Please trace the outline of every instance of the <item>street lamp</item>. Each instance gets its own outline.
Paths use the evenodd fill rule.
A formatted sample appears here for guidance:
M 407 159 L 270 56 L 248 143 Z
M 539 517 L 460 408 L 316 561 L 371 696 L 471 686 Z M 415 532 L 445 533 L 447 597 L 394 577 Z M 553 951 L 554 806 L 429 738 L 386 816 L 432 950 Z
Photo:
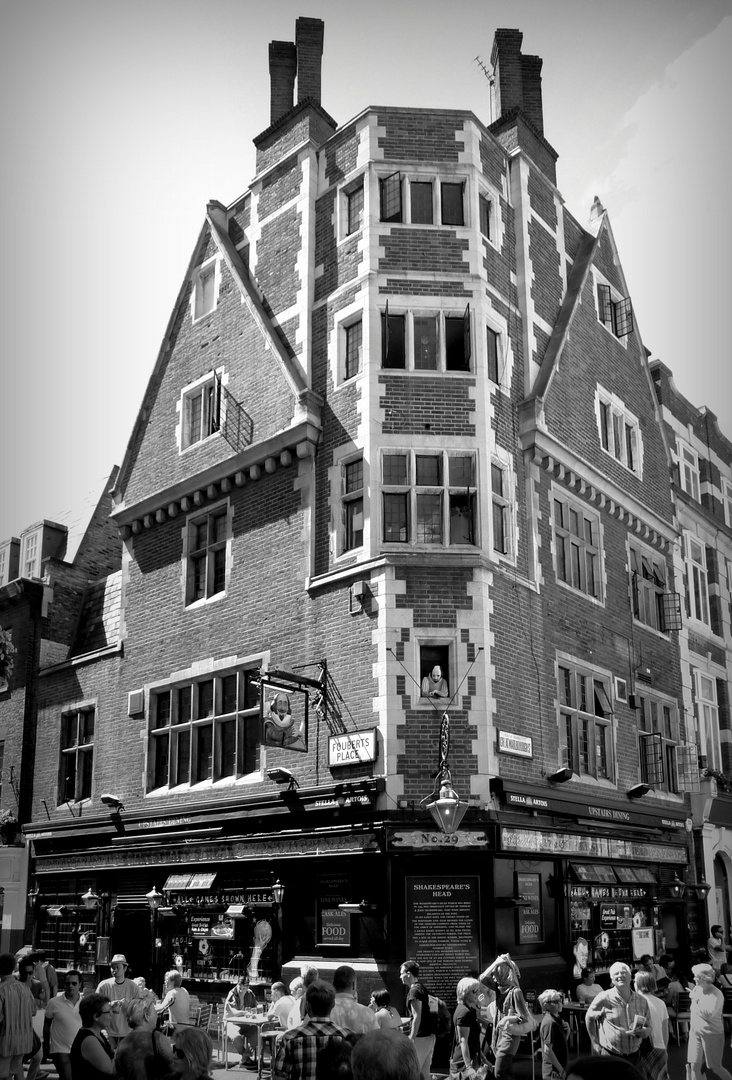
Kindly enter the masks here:
M 452 781 L 447 762 L 449 751 L 449 714 L 444 713 L 441 721 L 439 741 L 440 753 L 437 773 L 435 775 L 435 785 L 432 792 L 419 804 L 427 810 L 444 833 L 450 835 L 456 832 L 468 808 L 468 803 L 461 802 L 452 785 Z
M 151 981 L 153 986 L 157 985 L 157 952 L 159 945 L 157 935 L 157 925 L 158 911 L 164 898 L 162 893 L 154 887 L 144 895 L 150 908 L 151 932 Z
M 81 895 L 81 900 L 84 906 L 88 910 L 95 910 L 101 905 L 101 897 L 95 892 L 91 886 L 90 886 L 86 893 Z

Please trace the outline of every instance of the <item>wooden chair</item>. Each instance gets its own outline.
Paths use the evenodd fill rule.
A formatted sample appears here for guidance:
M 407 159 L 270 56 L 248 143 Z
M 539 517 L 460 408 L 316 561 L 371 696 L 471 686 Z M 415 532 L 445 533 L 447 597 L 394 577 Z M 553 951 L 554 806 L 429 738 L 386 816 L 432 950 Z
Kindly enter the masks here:
M 189 1023 L 193 1026 L 198 1026 L 198 1022 L 201 1006 L 200 1000 L 197 996 L 189 995 Z
M 689 991 L 682 991 L 677 994 L 676 999 L 674 1004 L 668 1007 L 671 1032 L 673 1035 L 677 1044 L 680 1044 L 680 1023 L 689 1023 L 690 1019 L 691 996 Z
M 199 1007 L 198 1016 L 196 1026 L 203 1028 L 207 1033 L 209 1028 L 212 1009 L 212 1004 L 201 1004 Z

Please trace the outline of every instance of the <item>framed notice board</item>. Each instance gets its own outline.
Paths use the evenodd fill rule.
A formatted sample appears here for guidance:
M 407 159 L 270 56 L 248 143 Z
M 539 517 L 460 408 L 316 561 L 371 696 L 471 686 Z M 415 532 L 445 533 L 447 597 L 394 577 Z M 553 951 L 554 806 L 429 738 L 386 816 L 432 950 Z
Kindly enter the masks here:
M 514 895 L 519 905 L 516 912 L 517 928 L 517 942 L 521 944 L 534 943 L 543 941 L 544 937 L 541 886 L 541 876 L 537 873 L 515 872 Z

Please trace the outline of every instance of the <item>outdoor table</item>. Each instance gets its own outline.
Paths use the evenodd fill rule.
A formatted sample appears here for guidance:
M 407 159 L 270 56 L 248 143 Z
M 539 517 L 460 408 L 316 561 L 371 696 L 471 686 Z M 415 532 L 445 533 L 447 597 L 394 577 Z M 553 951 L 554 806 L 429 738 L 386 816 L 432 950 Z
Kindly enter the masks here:
M 264 1013 L 250 1013 L 252 1014 L 233 1017 L 226 1017 L 226 1039 L 235 1037 L 241 1033 L 239 1029 L 244 1028 L 256 1029 L 257 1043 L 257 1052 L 256 1050 L 258 1080 L 261 1080 L 262 1073 L 263 1043 L 263 1030 L 264 1026 L 270 1026 L 276 1031 L 279 1027 L 277 1019 Z M 226 1051 L 226 1058 L 225 1069 L 228 1069 L 228 1051 Z

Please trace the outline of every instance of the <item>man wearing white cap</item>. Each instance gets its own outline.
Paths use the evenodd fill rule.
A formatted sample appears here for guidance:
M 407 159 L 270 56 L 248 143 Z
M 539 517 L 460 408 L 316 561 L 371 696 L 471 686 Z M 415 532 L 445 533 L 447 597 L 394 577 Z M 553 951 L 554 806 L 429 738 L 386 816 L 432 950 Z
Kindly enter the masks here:
M 597 995 L 589 1005 L 586 1017 L 586 1024 L 595 1051 L 605 1056 L 623 1057 L 640 1068 L 640 1043 L 645 1036 L 650 1034 L 649 1008 L 645 998 L 631 989 L 631 970 L 627 964 L 615 963 L 610 968 L 611 988 Z
M 124 954 L 118 953 L 113 955 L 110 965 L 113 976 L 100 982 L 96 991 L 110 1000 L 112 1010 L 107 1027 L 107 1035 L 113 1050 L 122 1038 L 129 1033 L 130 1029 L 123 1011 L 123 1005 L 139 996 L 139 989 L 134 981 L 126 978 L 126 972 L 128 965 Z

